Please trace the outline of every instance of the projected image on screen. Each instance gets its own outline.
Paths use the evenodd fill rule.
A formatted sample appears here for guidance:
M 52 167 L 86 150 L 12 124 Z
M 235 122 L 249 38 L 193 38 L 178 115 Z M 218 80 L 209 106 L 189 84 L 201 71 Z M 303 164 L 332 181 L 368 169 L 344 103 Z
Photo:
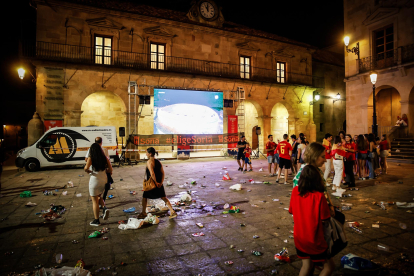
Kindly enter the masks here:
M 223 134 L 223 92 L 218 92 L 196 91 L 188 90 L 154 89 L 154 134 Z

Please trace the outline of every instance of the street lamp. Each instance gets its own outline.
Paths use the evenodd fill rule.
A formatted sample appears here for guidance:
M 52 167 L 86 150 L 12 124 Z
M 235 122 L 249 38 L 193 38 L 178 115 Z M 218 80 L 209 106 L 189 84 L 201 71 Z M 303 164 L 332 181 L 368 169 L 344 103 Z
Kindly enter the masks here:
M 336 96 L 334 97 L 337 98 L 333 100 L 333 104 L 334 103 L 337 101 L 341 100 L 341 96 L 339 92 L 338 92 Z
M 320 98 L 320 94 L 318 93 L 316 93 L 315 97 L 315 101 L 318 101 Z
M 22 79 L 23 79 L 25 74 L 25 70 L 22 68 L 20 68 L 16 71 L 18 71 L 19 78 Z
M 356 46 L 350 49 L 348 49 L 349 41 L 349 36 L 345 36 L 344 39 L 344 43 L 346 47 L 346 51 L 349 53 L 353 53 L 357 55 L 358 56 L 358 60 L 360 59 L 359 50 L 359 42 L 356 43 Z
M 375 86 L 377 79 L 377 74 L 374 70 L 372 73 L 371 71 L 370 78 L 373 85 L 373 120 L 372 131 L 375 137 L 377 137 L 378 131 L 377 121 L 376 110 L 375 90 Z

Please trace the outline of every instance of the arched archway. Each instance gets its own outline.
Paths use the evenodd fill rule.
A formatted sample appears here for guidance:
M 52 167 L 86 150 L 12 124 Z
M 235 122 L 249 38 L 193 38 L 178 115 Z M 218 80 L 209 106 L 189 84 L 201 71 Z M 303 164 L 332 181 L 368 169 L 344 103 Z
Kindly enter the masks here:
M 271 113 L 272 120 L 271 123 L 271 133 L 273 136 L 275 141 L 279 140 L 281 141 L 283 140 L 283 136 L 284 134 L 288 134 L 289 131 L 288 124 L 289 113 L 286 107 L 281 103 L 276 103 L 273 107 Z
M 115 126 L 118 134 L 119 127 L 126 127 L 126 107 L 124 103 L 121 98 L 117 95 L 111 92 L 103 91 L 98 91 L 86 97 L 82 104 L 81 109 L 83 112 L 81 116 L 81 127 L 90 126 Z
M 377 121 L 379 134 L 382 133 L 381 128 L 384 127 L 390 127 L 394 125 L 398 116 L 401 116 L 401 98 L 400 94 L 394 87 L 388 86 L 382 86 L 376 89 L 376 107 Z M 368 126 L 368 132 L 371 132 L 373 121 L 373 97 L 372 92 L 368 100 L 368 112 L 367 116 Z
M 263 132 L 264 127 L 263 120 L 263 112 L 262 108 L 256 101 L 250 100 L 245 100 L 243 104 L 244 108 L 242 109 L 240 105 L 236 108 L 236 115 L 240 114 L 244 111 L 244 130 L 247 141 L 252 145 L 254 135 L 256 140 L 258 137 L 258 144 L 261 149 L 263 148 Z M 255 130 L 253 132 L 254 126 L 260 127 L 262 131 L 262 134 L 257 137 Z M 239 115 L 239 122 L 241 123 L 242 117 L 241 119 Z

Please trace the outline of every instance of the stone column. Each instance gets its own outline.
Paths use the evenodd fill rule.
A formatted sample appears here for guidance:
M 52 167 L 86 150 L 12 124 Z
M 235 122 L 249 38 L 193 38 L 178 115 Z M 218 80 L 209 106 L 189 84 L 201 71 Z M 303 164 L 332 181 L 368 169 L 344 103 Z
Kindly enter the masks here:
M 42 120 L 37 112 L 35 112 L 32 119 L 29 121 L 28 126 L 28 144 L 29 146 L 35 143 L 44 133 L 44 125 Z
M 316 141 L 316 126 L 313 119 L 313 105 L 309 105 L 309 126 L 308 124 L 309 137 L 308 141 L 311 143 Z
M 64 111 L 64 126 L 71 127 L 80 127 L 81 125 L 81 114 L 84 112 L 81 110 L 72 110 L 70 111 Z
M 298 118 L 288 118 L 288 130 L 289 136 L 293 134 L 295 134 L 298 138 L 298 134 L 300 133 L 296 133 L 296 122 Z

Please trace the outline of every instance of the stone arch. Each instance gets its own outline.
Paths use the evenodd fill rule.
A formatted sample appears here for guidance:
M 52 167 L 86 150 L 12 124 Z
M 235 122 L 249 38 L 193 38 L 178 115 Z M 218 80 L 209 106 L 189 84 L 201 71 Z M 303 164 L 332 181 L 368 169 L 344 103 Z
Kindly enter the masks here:
M 86 97 L 82 103 L 81 109 L 82 113 L 81 118 L 81 126 L 84 127 L 93 125 L 94 126 L 115 126 L 118 134 L 119 127 L 126 127 L 126 107 L 123 101 L 119 96 L 114 93 L 106 91 L 98 91 L 93 93 Z
M 413 87 L 410 92 L 409 96 L 408 107 L 408 112 L 407 117 L 408 115 L 408 120 L 409 134 L 412 135 L 413 135 L 414 131 L 414 87 Z
M 263 133 L 264 128 L 263 115 L 263 110 L 259 103 L 253 100 L 244 100 L 244 128 L 246 139 L 249 143 L 252 143 L 254 134 L 256 135 L 253 130 L 255 126 L 260 127 L 262 131 L 262 135 L 258 135 L 259 149 L 263 149 L 264 142 Z M 241 110 L 240 105 L 236 108 L 236 115 L 241 114 Z
M 401 96 L 397 89 L 391 86 L 385 85 L 379 87 L 375 89 L 376 97 L 376 109 L 378 129 L 379 133 L 382 133 L 381 127 L 389 127 L 394 125 L 396 120 L 397 116 L 401 116 Z M 368 105 L 367 113 L 368 131 L 371 132 L 373 120 L 373 94 L 371 93 L 368 99 L 367 105 Z
M 279 102 L 274 105 L 271 112 L 271 133 L 276 141 L 279 139 L 281 142 L 283 139 L 283 134 L 288 134 L 289 132 L 289 113 L 287 109 L 283 104 Z

